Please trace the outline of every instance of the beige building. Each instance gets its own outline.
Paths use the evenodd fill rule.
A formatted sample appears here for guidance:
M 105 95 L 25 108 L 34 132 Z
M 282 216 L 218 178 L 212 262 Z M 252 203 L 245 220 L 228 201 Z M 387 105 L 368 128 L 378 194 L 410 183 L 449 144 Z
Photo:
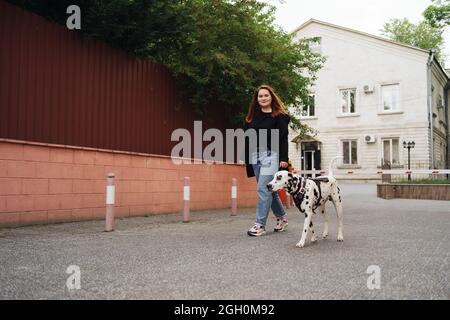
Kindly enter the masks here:
M 343 157 L 338 166 L 343 172 L 350 170 L 357 172 L 374 172 L 384 164 L 394 168 L 408 168 L 408 153 L 402 142 L 414 142 L 416 146 L 411 151 L 411 168 L 449 168 L 449 114 L 448 110 L 449 96 L 449 77 L 434 57 L 433 52 L 391 41 L 384 38 L 316 20 L 311 19 L 294 30 L 296 40 L 306 37 L 320 37 L 320 43 L 313 48 L 327 58 L 326 62 L 318 74 L 318 79 L 311 89 L 311 101 L 309 106 L 305 106 L 301 117 L 302 121 L 318 131 L 315 137 L 298 137 L 295 132 L 290 132 L 290 157 L 295 168 L 306 170 L 311 169 L 326 169 L 331 159 L 339 155 Z M 367 179 L 378 175 L 361 175 Z

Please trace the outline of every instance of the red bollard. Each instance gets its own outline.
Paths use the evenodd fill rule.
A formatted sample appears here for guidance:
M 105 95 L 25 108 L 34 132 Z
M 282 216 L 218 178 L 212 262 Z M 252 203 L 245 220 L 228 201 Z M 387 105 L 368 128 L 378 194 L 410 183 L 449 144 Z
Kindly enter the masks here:
M 286 193 L 286 207 L 288 210 L 291 206 L 291 196 L 287 191 Z
M 106 197 L 106 211 L 105 232 L 109 232 L 114 230 L 114 215 L 115 193 L 115 174 L 113 173 L 109 173 L 107 178 Z
M 185 177 L 184 179 L 183 200 L 183 222 L 189 222 L 189 210 L 190 192 L 190 188 L 189 183 L 190 179 L 189 177 Z
M 237 214 L 237 179 L 235 178 L 232 179 L 231 196 L 231 216 L 236 216 Z

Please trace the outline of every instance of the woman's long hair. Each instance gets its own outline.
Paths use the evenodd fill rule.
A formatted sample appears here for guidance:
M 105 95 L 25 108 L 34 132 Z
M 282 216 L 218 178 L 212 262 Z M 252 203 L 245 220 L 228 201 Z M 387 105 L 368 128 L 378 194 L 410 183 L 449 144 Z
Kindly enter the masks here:
M 280 114 L 287 114 L 286 108 L 281 100 L 275 92 L 273 88 L 268 85 L 260 85 L 255 91 L 252 98 L 251 102 L 249 106 L 247 115 L 245 119 L 247 123 L 250 123 L 253 119 L 256 110 L 256 108 L 260 108 L 258 101 L 258 94 L 261 89 L 265 89 L 268 90 L 272 98 L 271 106 L 272 110 L 271 116 L 274 117 Z

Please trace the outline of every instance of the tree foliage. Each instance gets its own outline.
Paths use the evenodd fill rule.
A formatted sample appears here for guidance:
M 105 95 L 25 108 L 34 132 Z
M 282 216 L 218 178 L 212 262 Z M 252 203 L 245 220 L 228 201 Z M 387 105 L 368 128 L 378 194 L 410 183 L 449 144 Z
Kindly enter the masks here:
M 431 26 L 425 21 L 419 22 L 417 25 L 411 22 L 406 18 L 404 19 L 392 19 L 385 23 L 382 31 L 385 36 L 395 41 L 407 44 L 429 50 L 430 49 L 435 49 L 437 60 L 444 61 L 443 50 L 443 38 L 441 29 Z
M 433 27 L 442 29 L 450 25 L 450 0 L 432 0 L 433 4 L 426 8 L 423 14 L 428 23 Z
M 86 36 L 102 40 L 138 56 L 150 58 L 165 65 L 173 72 L 185 94 L 191 101 L 196 111 L 201 114 L 207 114 L 212 103 L 217 101 L 241 112 L 231 112 L 225 115 L 231 119 L 242 121 L 254 89 L 261 84 L 269 84 L 275 88 L 285 104 L 299 109 L 301 104 L 308 102 L 308 90 L 324 60 L 321 56 L 311 52 L 310 44 L 314 39 L 293 42 L 293 36 L 274 26 L 274 7 L 256 0 L 59 0 L 8 0 L 64 25 L 68 16 L 65 9 L 70 5 L 78 5 L 81 10 L 81 33 Z M 308 127 L 301 125 L 295 117 L 292 122 L 295 128 L 303 132 L 311 131 Z
M 7 0 L 12 3 L 18 5 L 65 26 L 68 15 L 65 10 L 71 5 L 78 5 L 81 10 L 81 28 L 80 33 L 84 36 L 101 40 L 115 47 L 121 48 L 140 57 L 150 57 L 157 60 L 164 52 L 180 48 L 186 34 L 191 31 L 192 20 L 189 16 L 189 11 L 183 6 L 182 1 L 142 0 Z

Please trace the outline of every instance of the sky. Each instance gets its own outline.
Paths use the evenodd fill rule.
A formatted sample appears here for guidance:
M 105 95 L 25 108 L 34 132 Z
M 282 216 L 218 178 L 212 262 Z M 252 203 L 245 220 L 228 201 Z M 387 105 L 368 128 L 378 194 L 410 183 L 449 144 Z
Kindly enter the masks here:
M 432 3 L 431 0 L 268 0 L 266 1 L 277 8 L 275 23 L 288 32 L 292 31 L 303 23 L 312 18 L 369 33 L 374 35 L 381 36 L 381 30 L 385 22 L 392 18 L 407 18 L 415 24 L 423 19 L 422 12 Z M 446 63 L 446 68 L 450 68 L 450 27 L 448 27 L 444 34 L 444 52 L 447 56 Z

